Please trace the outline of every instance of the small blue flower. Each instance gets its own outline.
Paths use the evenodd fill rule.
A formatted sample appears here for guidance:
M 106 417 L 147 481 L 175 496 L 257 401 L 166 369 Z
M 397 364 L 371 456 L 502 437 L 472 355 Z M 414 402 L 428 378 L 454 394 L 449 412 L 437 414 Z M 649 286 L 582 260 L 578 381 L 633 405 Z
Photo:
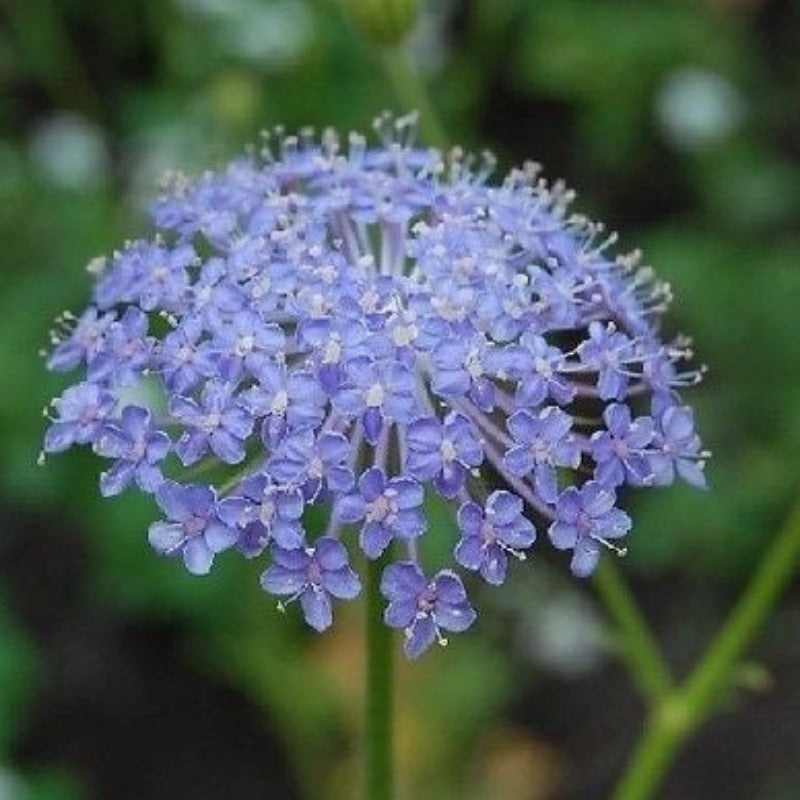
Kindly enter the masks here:
M 238 547 L 246 557 L 253 558 L 261 554 L 268 543 L 273 541 L 283 549 L 296 549 L 305 545 L 305 534 L 301 521 L 305 503 L 300 490 L 275 483 L 267 473 L 257 473 L 246 477 L 237 485 L 232 494 L 221 500 L 218 505 L 218 514 L 221 520 L 232 528 L 241 530 Z
M 173 397 L 170 403 L 170 414 L 186 427 L 186 431 L 176 444 L 175 450 L 184 465 L 188 466 L 198 461 L 209 449 L 226 464 L 237 464 L 245 458 L 244 442 L 254 427 L 251 415 L 233 398 L 233 387 L 229 384 L 209 381 L 204 387 L 200 396 L 197 400 L 179 395 Z
M 534 526 L 524 515 L 523 502 L 521 498 L 507 491 L 501 490 L 492 493 L 487 500 L 484 508 L 473 502 L 463 503 L 458 511 L 458 525 L 463 535 L 455 549 L 455 559 L 465 568 L 478 571 L 488 583 L 499 585 L 505 581 L 508 565 L 508 554 L 524 561 L 524 551 L 534 544 L 537 535 Z
M 604 326 L 600 322 L 594 321 L 588 327 L 589 338 L 583 341 L 578 348 L 581 361 L 585 366 L 597 371 L 597 395 L 604 400 L 622 400 L 625 396 L 628 387 L 630 374 L 629 365 L 637 360 L 633 341 L 625 334 L 619 331 L 614 323 L 608 323 Z
M 460 414 L 447 415 L 443 423 L 433 417 L 423 417 L 412 423 L 407 430 L 408 457 L 405 464 L 409 474 L 421 481 L 432 480 L 437 490 L 446 498 L 455 497 L 463 487 L 469 469 L 479 466 L 483 459 L 483 452 L 475 430 L 470 421 Z
M 69 327 L 74 318 L 68 313 L 57 320 L 57 327 L 50 332 L 54 348 L 47 360 L 47 365 L 50 370 L 60 372 L 74 369 L 83 363 L 87 363 L 97 356 L 104 343 L 108 329 L 117 317 L 113 312 L 99 313 L 96 308 L 90 307 Z
M 677 474 L 691 485 L 704 490 L 707 486 L 705 476 L 702 470 L 709 453 L 702 451 L 699 437 L 695 431 L 693 414 L 691 408 L 670 406 L 657 416 L 658 423 L 655 436 L 657 451 L 649 455 L 649 462 L 654 474 L 654 482 L 659 485 L 671 484 Z
M 99 455 L 116 460 L 111 468 L 101 475 L 100 486 L 103 496 L 119 495 L 133 480 L 144 492 L 154 493 L 164 480 L 158 464 L 167 456 L 171 449 L 171 442 L 167 434 L 154 428 L 150 411 L 139 406 L 129 405 L 123 409 L 118 423 L 108 423 L 93 447 Z
M 385 622 L 389 627 L 403 629 L 405 636 L 404 651 L 409 658 L 416 659 L 436 641 L 443 645 L 448 641 L 441 635 L 441 630 L 457 633 L 465 631 L 475 621 L 476 613 L 470 604 L 460 578 L 454 573 L 448 570 L 439 571 L 432 580 L 427 580 L 419 567 L 413 562 L 400 562 L 389 565 L 384 571 L 381 582 L 381 592 L 390 601 L 385 613 Z
M 343 599 L 353 599 L 359 594 L 361 587 L 358 577 L 348 564 L 347 551 L 340 542 L 329 537 L 321 537 L 312 547 L 291 549 L 273 548 L 274 563 L 261 575 L 261 585 L 264 590 L 272 594 L 289 597 L 287 603 L 299 598 L 305 619 L 310 626 L 321 632 L 332 625 L 332 606 L 330 598 Z
M 169 520 L 152 523 L 149 529 L 149 540 L 151 545 L 159 554 L 168 556 L 181 555 L 188 572 L 197 575 L 204 575 L 210 571 L 215 555 L 236 544 L 237 534 L 219 519 L 216 508 L 216 493 L 204 485 L 189 485 L 183 486 L 172 481 L 164 481 L 155 493 L 156 501 Z
M 231 381 L 240 377 L 242 368 L 246 368 L 251 374 L 257 375 L 260 369 L 270 365 L 270 358 L 285 350 L 286 340 L 282 329 L 276 324 L 264 320 L 257 312 L 243 309 L 227 320 L 222 317 L 214 327 L 214 337 L 212 341 L 212 348 L 219 360 L 218 365 L 219 373 L 227 380 Z
M 352 451 L 348 439 L 342 434 L 330 432 L 323 433 L 316 437 L 311 429 L 305 429 L 288 434 L 268 463 L 268 471 L 272 478 L 281 484 L 301 488 L 306 499 L 310 501 L 320 501 L 325 498 L 321 493 L 325 487 L 331 493 L 348 492 L 354 484 L 353 472 L 348 463 Z
M 374 467 L 364 471 L 358 482 L 359 493 L 347 494 L 339 500 L 335 513 L 340 521 L 346 523 L 364 522 L 360 532 L 360 545 L 365 554 L 372 559 L 379 558 L 394 537 L 406 541 L 418 538 L 425 530 L 426 522 L 422 507 L 424 496 L 423 488 L 417 481 L 407 478 L 387 478 L 382 470 Z
M 595 481 L 589 481 L 580 488 L 569 487 L 559 496 L 556 511 L 556 518 L 547 531 L 551 541 L 558 550 L 572 550 L 571 570 L 576 576 L 585 577 L 593 571 L 599 558 L 601 546 L 614 550 L 619 550 L 610 542 L 627 534 L 631 526 L 631 521 L 627 514 L 615 507 L 616 498 L 613 490 L 605 488 Z
M 568 405 L 574 398 L 576 390 L 566 377 L 567 358 L 559 348 L 549 344 L 543 336 L 531 333 L 524 333 L 520 338 L 519 355 L 513 368 L 519 379 L 515 400 L 521 407 L 535 407 L 541 405 L 549 397 L 561 406 Z
M 210 378 L 215 375 L 217 366 L 210 343 L 207 339 L 203 339 L 204 327 L 201 320 L 196 317 L 190 317 L 184 320 L 157 345 L 155 359 L 159 373 L 163 375 L 165 386 L 170 393 L 184 395 L 205 378 Z
M 532 476 L 534 487 L 539 497 L 547 503 L 554 503 L 558 493 L 556 467 L 578 468 L 581 456 L 581 449 L 577 439 L 571 432 L 573 417 L 554 406 L 548 406 L 535 415 L 526 410 L 516 411 L 508 420 L 508 428 L 514 438 L 515 443 L 506 453 L 504 463 L 510 474 L 521 477 Z
M 652 419 L 648 417 L 640 417 L 633 420 L 629 406 L 612 402 L 603 412 L 603 417 L 607 430 L 595 432 L 591 437 L 590 446 L 591 453 L 596 463 L 595 478 L 599 483 L 609 488 L 614 488 L 626 482 L 639 486 L 649 483 L 654 479 L 647 447 L 653 441 L 655 433 Z
M 416 385 L 413 373 L 403 363 L 389 362 L 376 362 L 366 357 L 358 357 L 347 361 L 344 381 L 330 399 L 333 408 L 343 414 L 352 417 L 360 416 L 367 442 L 376 444 L 386 422 L 410 423 L 418 414 L 415 396 Z
M 484 335 L 471 338 L 456 338 L 444 340 L 433 349 L 432 358 L 435 368 L 432 383 L 432 390 L 445 398 L 468 396 L 480 410 L 486 412 L 492 411 L 495 405 L 495 384 L 493 379 L 499 374 L 503 373 L 506 361 L 507 351 L 493 347 Z
M 139 309 L 131 306 L 127 308 L 122 317 L 108 326 L 96 352 L 88 362 L 87 378 L 94 383 L 112 383 L 122 386 L 130 385 L 138 381 L 150 364 L 153 341 L 147 334 L 149 323 L 147 315 Z
M 67 389 L 62 396 L 54 401 L 53 405 L 58 415 L 46 432 L 44 444 L 45 452 L 52 453 L 64 451 L 74 444 L 86 444 L 93 443 L 102 431 L 105 420 L 110 416 L 116 404 L 116 399 L 112 393 L 93 383 L 80 383 Z
M 277 447 L 288 431 L 316 427 L 323 419 L 328 398 L 318 381 L 309 371 L 289 371 L 284 363 L 261 363 L 254 376 L 257 382 L 239 395 L 239 403 L 255 417 L 262 419 L 262 441 L 269 448 Z

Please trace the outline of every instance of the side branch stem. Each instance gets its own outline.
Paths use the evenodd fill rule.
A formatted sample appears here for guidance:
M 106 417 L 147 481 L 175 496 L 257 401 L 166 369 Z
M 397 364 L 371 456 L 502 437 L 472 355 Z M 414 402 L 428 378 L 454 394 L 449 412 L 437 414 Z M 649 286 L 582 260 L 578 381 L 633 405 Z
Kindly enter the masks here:
M 594 581 L 595 588 L 604 606 L 616 625 L 620 654 L 645 697 L 656 700 L 667 696 L 673 687 L 673 680 L 668 666 L 629 588 L 622 578 L 612 559 L 604 558 L 598 568 Z
M 689 676 L 679 688 L 663 690 L 652 698 L 651 712 L 641 739 L 630 759 L 629 765 L 612 795 L 612 800 L 646 800 L 654 795 L 684 742 L 715 710 L 722 696 L 729 686 L 740 659 L 763 625 L 781 593 L 789 583 L 800 560 L 800 500 L 798 500 L 746 586 L 740 598 L 721 629 Z M 623 623 L 615 604 L 614 592 L 605 587 L 599 594 L 622 629 Z M 643 684 L 646 664 L 639 655 L 636 667 L 630 653 L 627 658 L 632 670 Z M 613 583 L 607 577 L 598 579 L 598 585 Z M 625 636 L 630 647 L 630 631 Z

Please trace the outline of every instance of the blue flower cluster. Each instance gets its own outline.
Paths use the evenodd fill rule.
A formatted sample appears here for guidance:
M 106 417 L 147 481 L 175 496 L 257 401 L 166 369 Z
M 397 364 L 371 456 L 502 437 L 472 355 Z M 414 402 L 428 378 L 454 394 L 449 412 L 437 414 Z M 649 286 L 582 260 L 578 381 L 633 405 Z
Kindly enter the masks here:
M 499 185 L 489 182 L 492 163 L 414 146 L 414 120 L 383 117 L 377 121 L 378 146 L 353 133 L 344 148 L 335 134 L 268 137 L 262 151 L 193 181 L 172 175 L 152 212 L 157 233 L 90 265 L 96 276 L 93 304 L 78 318 L 68 314 L 59 320 L 47 365 L 58 372 L 81 368 L 83 377 L 53 402 L 43 448 L 47 454 L 86 444 L 109 462 L 99 481 L 103 495 L 116 495 L 132 484 L 154 496 L 165 518 L 150 527 L 149 541 L 160 554 L 180 557 L 192 574 L 208 573 L 217 554 L 235 548 L 248 558 L 269 557 L 260 584 L 286 604 L 298 599 L 308 624 L 321 631 L 332 622 L 332 599 L 351 599 L 360 592 L 360 579 L 348 563 L 356 546 L 367 559 L 403 554 L 385 569 L 386 624 L 404 630 L 406 653 L 415 658 L 446 632 L 463 631 L 476 618 L 460 577 L 449 567 L 428 574 L 417 548 L 421 537 L 442 535 L 428 528 L 424 495 L 434 492 L 456 504 L 460 539 L 451 543 L 455 563 L 501 585 L 513 560 L 522 560 L 543 532 L 557 549 L 570 551 L 572 573 L 586 577 L 595 567 L 604 547 L 618 552 L 632 521 L 616 504 L 618 488 L 669 485 L 677 476 L 702 488 L 704 458 L 690 408 L 681 404 L 677 390 L 698 382 L 701 371 L 684 366 L 691 355 L 687 341 L 662 342 L 657 327 L 670 293 L 634 255 L 612 257 L 600 227 L 568 213 L 570 192 L 541 180 L 535 164 L 514 170 Z M 302 513 L 312 503 L 330 508 L 328 528 L 317 539 L 306 534 Z

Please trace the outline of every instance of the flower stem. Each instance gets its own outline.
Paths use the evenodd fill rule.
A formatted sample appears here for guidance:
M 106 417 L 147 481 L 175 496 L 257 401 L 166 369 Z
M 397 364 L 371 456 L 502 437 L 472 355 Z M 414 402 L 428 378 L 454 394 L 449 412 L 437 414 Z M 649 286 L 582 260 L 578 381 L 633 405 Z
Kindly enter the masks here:
M 688 719 L 677 702 L 671 699 L 659 701 L 645 723 L 645 727 L 625 771 L 611 796 L 611 800 L 644 800 L 651 797 L 658 788 L 689 732 Z
M 798 500 L 780 531 L 770 546 L 727 620 L 690 675 L 682 685 L 654 699 L 652 710 L 641 739 L 631 758 L 627 769 L 612 795 L 612 800 L 647 800 L 657 790 L 679 750 L 689 736 L 708 719 L 719 703 L 721 696 L 728 688 L 739 660 L 762 626 L 780 594 L 790 582 L 800 556 L 800 500 Z M 612 615 L 618 617 L 601 593 Z M 629 662 L 634 670 L 630 655 Z
M 758 632 L 781 592 L 789 583 L 800 560 L 800 499 L 798 499 L 779 533 L 771 545 L 723 627 L 685 684 L 685 700 L 695 713 L 703 718 L 712 711 L 721 689 L 725 689 L 729 678 L 743 652 Z
M 622 579 L 616 566 L 611 558 L 604 558 L 597 571 L 594 581 L 595 588 L 603 604 L 617 626 L 618 641 L 621 655 L 645 697 L 655 700 L 667 696 L 673 685 L 673 679 L 655 640 L 637 605 L 636 601 L 627 585 Z
M 421 135 L 427 144 L 442 149 L 447 149 L 449 142 L 427 88 L 421 79 L 406 50 L 402 45 L 397 47 L 384 49 L 382 54 L 385 70 L 399 101 L 408 111 L 415 110 L 419 112 L 420 118 L 419 122 Z
M 392 800 L 392 750 L 393 680 L 392 632 L 383 622 L 383 603 L 380 591 L 380 580 L 385 558 L 375 561 L 369 561 L 367 566 L 365 599 L 366 613 L 365 627 L 366 683 L 364 734 L 364 800 Z

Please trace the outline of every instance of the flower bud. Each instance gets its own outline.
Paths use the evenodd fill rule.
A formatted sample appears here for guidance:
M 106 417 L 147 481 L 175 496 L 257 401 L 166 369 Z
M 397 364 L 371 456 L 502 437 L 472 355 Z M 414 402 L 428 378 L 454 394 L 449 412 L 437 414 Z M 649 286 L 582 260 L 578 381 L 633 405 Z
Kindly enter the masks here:
M 341 5 L 359 29 L 362 35 L 373 44 L 384 46 L 398 44 L 405 39 L 417 20 L 419 0 L 341 0 Z

